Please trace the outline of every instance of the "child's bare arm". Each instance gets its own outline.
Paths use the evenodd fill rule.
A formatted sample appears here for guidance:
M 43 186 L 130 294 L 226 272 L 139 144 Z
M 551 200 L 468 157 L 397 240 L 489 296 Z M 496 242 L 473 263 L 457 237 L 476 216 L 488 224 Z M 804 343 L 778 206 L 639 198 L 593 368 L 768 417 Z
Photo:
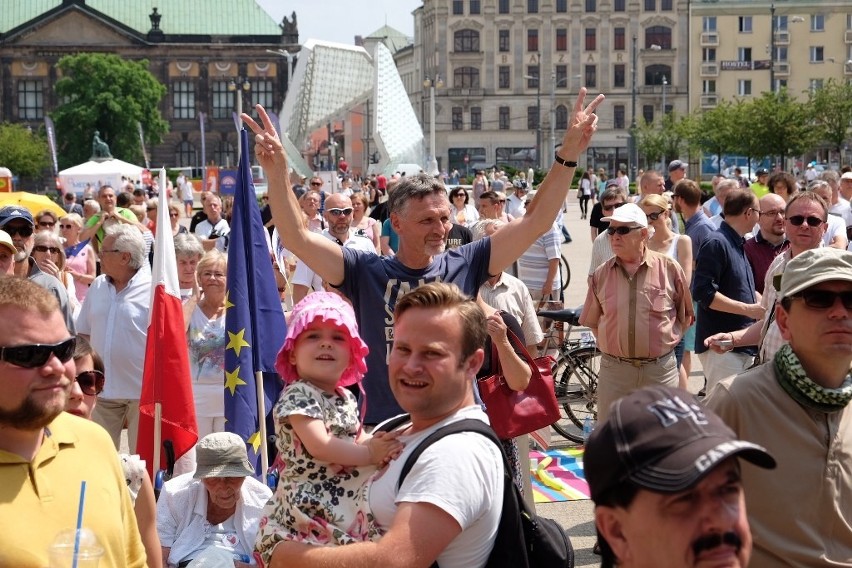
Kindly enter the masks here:
M 299 439 L 311 455 L 320 460 L 341 465 L 354 466 L 368 465 L 376 462 L 372 460 L 369 448 L 355 443 L 337 438 L 330 434 L 322 421 L 302 415 L 295 414 L 289 416 L 290 423 Z

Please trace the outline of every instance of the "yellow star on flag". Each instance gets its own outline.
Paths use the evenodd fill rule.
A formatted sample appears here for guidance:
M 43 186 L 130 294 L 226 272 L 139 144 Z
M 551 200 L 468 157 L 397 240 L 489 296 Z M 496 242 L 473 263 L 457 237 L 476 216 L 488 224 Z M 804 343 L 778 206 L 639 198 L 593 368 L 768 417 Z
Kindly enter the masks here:
M 260 432 L 258 431 L 253 434 L 248 438 L 247 443 L 251 444 L 254 449 L 255 453 L 257 453 L 261 446 L 261 441 Z
M 234 395 L 236 390 L 238 386 L 242 385 L 246 385 L 245 381 L 239 378 L 240 368 L 239 366 L 232 372 L 225 372 L 226 379 L 225 384 L 225 388 L 230 390 L 232 396 Z
M 226 349 L 233 349 L 238 357 L 240 356 L 240 352 L 243 347 L 251 347 L 249 343 L 245 341 L 244 336 L 246 330 L 244 328 L 235 334 L 230 332 L 228 332 L 229 339 L 227 344 Z
M 225 311 L 227 311 L 227 309 L 234 306 L 234 304 L 230 302 L 229 297 L 229 291 L 226 292 L 225 305 Z

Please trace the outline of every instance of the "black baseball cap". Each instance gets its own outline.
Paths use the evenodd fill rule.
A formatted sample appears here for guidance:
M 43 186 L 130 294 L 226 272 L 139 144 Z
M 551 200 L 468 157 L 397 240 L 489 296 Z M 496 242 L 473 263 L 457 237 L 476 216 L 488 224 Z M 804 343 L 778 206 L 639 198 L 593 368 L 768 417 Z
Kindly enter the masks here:
M 638 390 L 612 404 L 609 418 L 595 429 L 588 440 L 584 456 L 584 468 L 593 501 L 598 502 L 608 491 L 628 480 L 642 488 L 661 493 L 673 493 L 685 490 L 695 485 L 717 465 L 729 457 L 737 455 L 760 467 L 771 469 L 777 466 L 774 458 L 761 446 L 737 439 L 736 435 L 716 414 L 702 406 L 692 394 L 680 389 L 656 385 Z

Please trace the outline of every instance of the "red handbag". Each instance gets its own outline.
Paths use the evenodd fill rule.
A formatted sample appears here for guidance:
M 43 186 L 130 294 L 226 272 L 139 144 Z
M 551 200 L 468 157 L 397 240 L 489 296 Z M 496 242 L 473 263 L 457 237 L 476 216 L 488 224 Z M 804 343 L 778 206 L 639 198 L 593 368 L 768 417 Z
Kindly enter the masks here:
M 510 388 L 503 377 L 497 350 L 492 341 L 492 368 L 496 371 L 493 375 L 477 380 L 481 398 L 484 402 L 491 426 L 499 438 L 506 440 L 549 426 L 560 419 L 560 410 L 556 399 L 552 374 L 553 357 L 546 356 L 533 359 L 515 334 L 507 330 L 510 341 L 522 355 L 531 368 L 531 376 L 527 388 L 522 391 L 515 391 Z

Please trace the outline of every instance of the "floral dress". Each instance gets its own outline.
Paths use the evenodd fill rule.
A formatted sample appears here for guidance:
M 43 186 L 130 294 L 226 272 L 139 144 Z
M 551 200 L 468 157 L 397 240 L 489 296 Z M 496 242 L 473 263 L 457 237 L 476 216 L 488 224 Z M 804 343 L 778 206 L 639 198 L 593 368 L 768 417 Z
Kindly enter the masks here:
M 354 443 L 359 427 L 355 397 L 348 391 L 342 388 L 331 394 L 300 380 L 286 386 L 273 410 L 277 432 L 277 445 L 282 463 L 279 482 L 274 494 L 264 509 L 255 545 L 265 564 L 269 563 L 275 545 L 284 539 L 317 545 L 340 545 L 376 539 L 380 536 L 377 526 L 368 510 L 366 483 L 376 468 L 347 466 L 320 461 L 313 457 L 301 443 L 290 424 L 289 416 L 296 414 L 322 420 L 332 435 Z

